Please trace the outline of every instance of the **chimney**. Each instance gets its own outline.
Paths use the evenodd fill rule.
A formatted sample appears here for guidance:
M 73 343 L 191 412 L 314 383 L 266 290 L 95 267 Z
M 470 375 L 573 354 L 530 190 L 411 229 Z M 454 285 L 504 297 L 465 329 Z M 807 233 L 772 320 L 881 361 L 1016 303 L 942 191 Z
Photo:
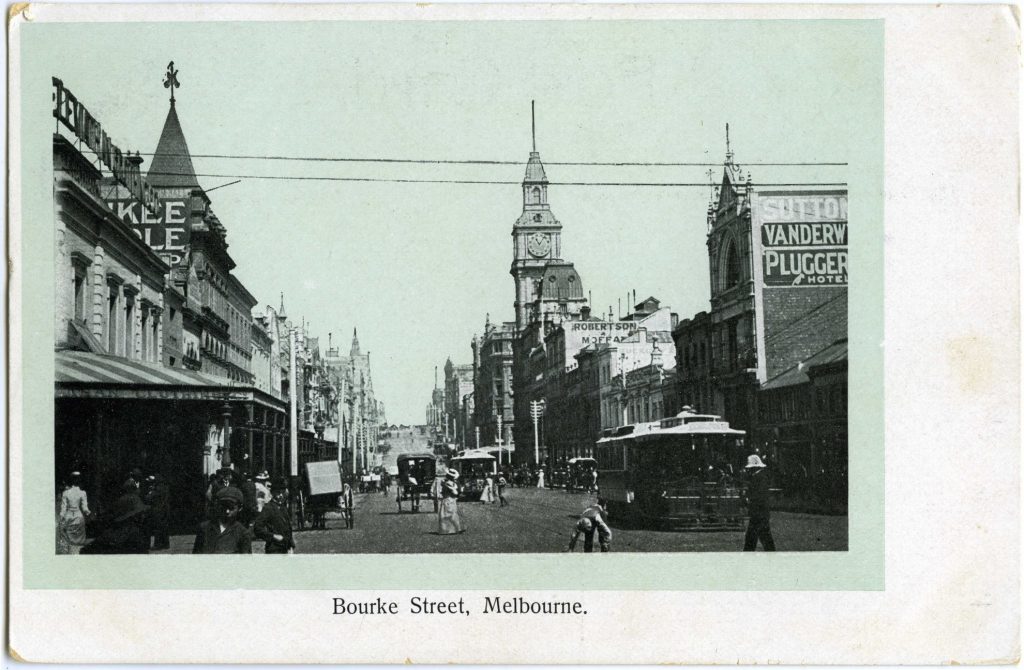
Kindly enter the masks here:
M 588 305 L 584 305 L 581 310 L 581 319 L 585 321 L 590 319 L 591 309 Z

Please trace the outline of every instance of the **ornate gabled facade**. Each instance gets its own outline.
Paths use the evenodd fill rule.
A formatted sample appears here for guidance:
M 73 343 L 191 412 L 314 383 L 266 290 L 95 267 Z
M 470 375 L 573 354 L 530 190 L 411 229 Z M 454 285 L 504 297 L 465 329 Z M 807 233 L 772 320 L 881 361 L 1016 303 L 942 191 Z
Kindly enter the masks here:
M 382 452 L 385 447 L 380 439 L 380 431 L 385 422 L 384 404 L 376 399 L 372 381 L 370 352 L 362 353 L 355 327 L 348 355 L 343 357 L 337 347 L 329 347 L 325 361 L 341 405 L 340 422 L 335 430 L 341 448 L 343 465 L 348 469 L 360 471 L 378 467 L 382 464 Z

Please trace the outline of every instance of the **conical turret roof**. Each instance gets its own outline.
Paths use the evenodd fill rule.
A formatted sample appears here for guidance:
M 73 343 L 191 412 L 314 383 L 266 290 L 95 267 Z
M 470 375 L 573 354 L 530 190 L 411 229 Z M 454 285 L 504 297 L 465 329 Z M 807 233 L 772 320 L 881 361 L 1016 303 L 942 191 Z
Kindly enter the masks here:
M 155 188 L 200 188 L 197 180 L 187 144 L 173 102 L 172 102 L 154 155 L 146 178 L 148 183 Z

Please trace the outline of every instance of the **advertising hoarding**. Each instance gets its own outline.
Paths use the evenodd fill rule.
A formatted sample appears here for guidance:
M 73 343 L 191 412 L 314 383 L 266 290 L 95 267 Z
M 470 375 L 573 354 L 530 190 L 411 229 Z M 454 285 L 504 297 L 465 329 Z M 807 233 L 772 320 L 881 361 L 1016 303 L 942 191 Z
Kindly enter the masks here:
M 764 194 L 755 200 L 754 222 L 759 231 L 762 260 L 762 272 L 758 278 L 765 287 L 784 287 L 845 286 L 848 280 L 847 253 L 847 197 L 845 193 L 796 193 L 792 194 Z
M 183 260 L 186 248 L 189 242 L 188 201 L 184 199 L 168 199 L 161 200 L 154 213 L 136 200 L 111 200 L 106 202 L 116 216 L 129 225 L 134 232 L 170 266 L 174 267 Z

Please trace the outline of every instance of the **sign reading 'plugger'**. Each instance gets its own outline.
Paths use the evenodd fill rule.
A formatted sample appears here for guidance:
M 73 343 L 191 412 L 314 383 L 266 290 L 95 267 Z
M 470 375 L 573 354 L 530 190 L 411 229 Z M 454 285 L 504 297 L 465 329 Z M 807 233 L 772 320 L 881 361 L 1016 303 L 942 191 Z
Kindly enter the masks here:
M 758 203 L 760 209 L 763 282 L 766 287 L 790 287 L 846 285 L 848 281 L 847 223 L 846 218 L 847 204 L 845 195 L 825 194 L 802 194 L 798 196 L 763 197 Z

